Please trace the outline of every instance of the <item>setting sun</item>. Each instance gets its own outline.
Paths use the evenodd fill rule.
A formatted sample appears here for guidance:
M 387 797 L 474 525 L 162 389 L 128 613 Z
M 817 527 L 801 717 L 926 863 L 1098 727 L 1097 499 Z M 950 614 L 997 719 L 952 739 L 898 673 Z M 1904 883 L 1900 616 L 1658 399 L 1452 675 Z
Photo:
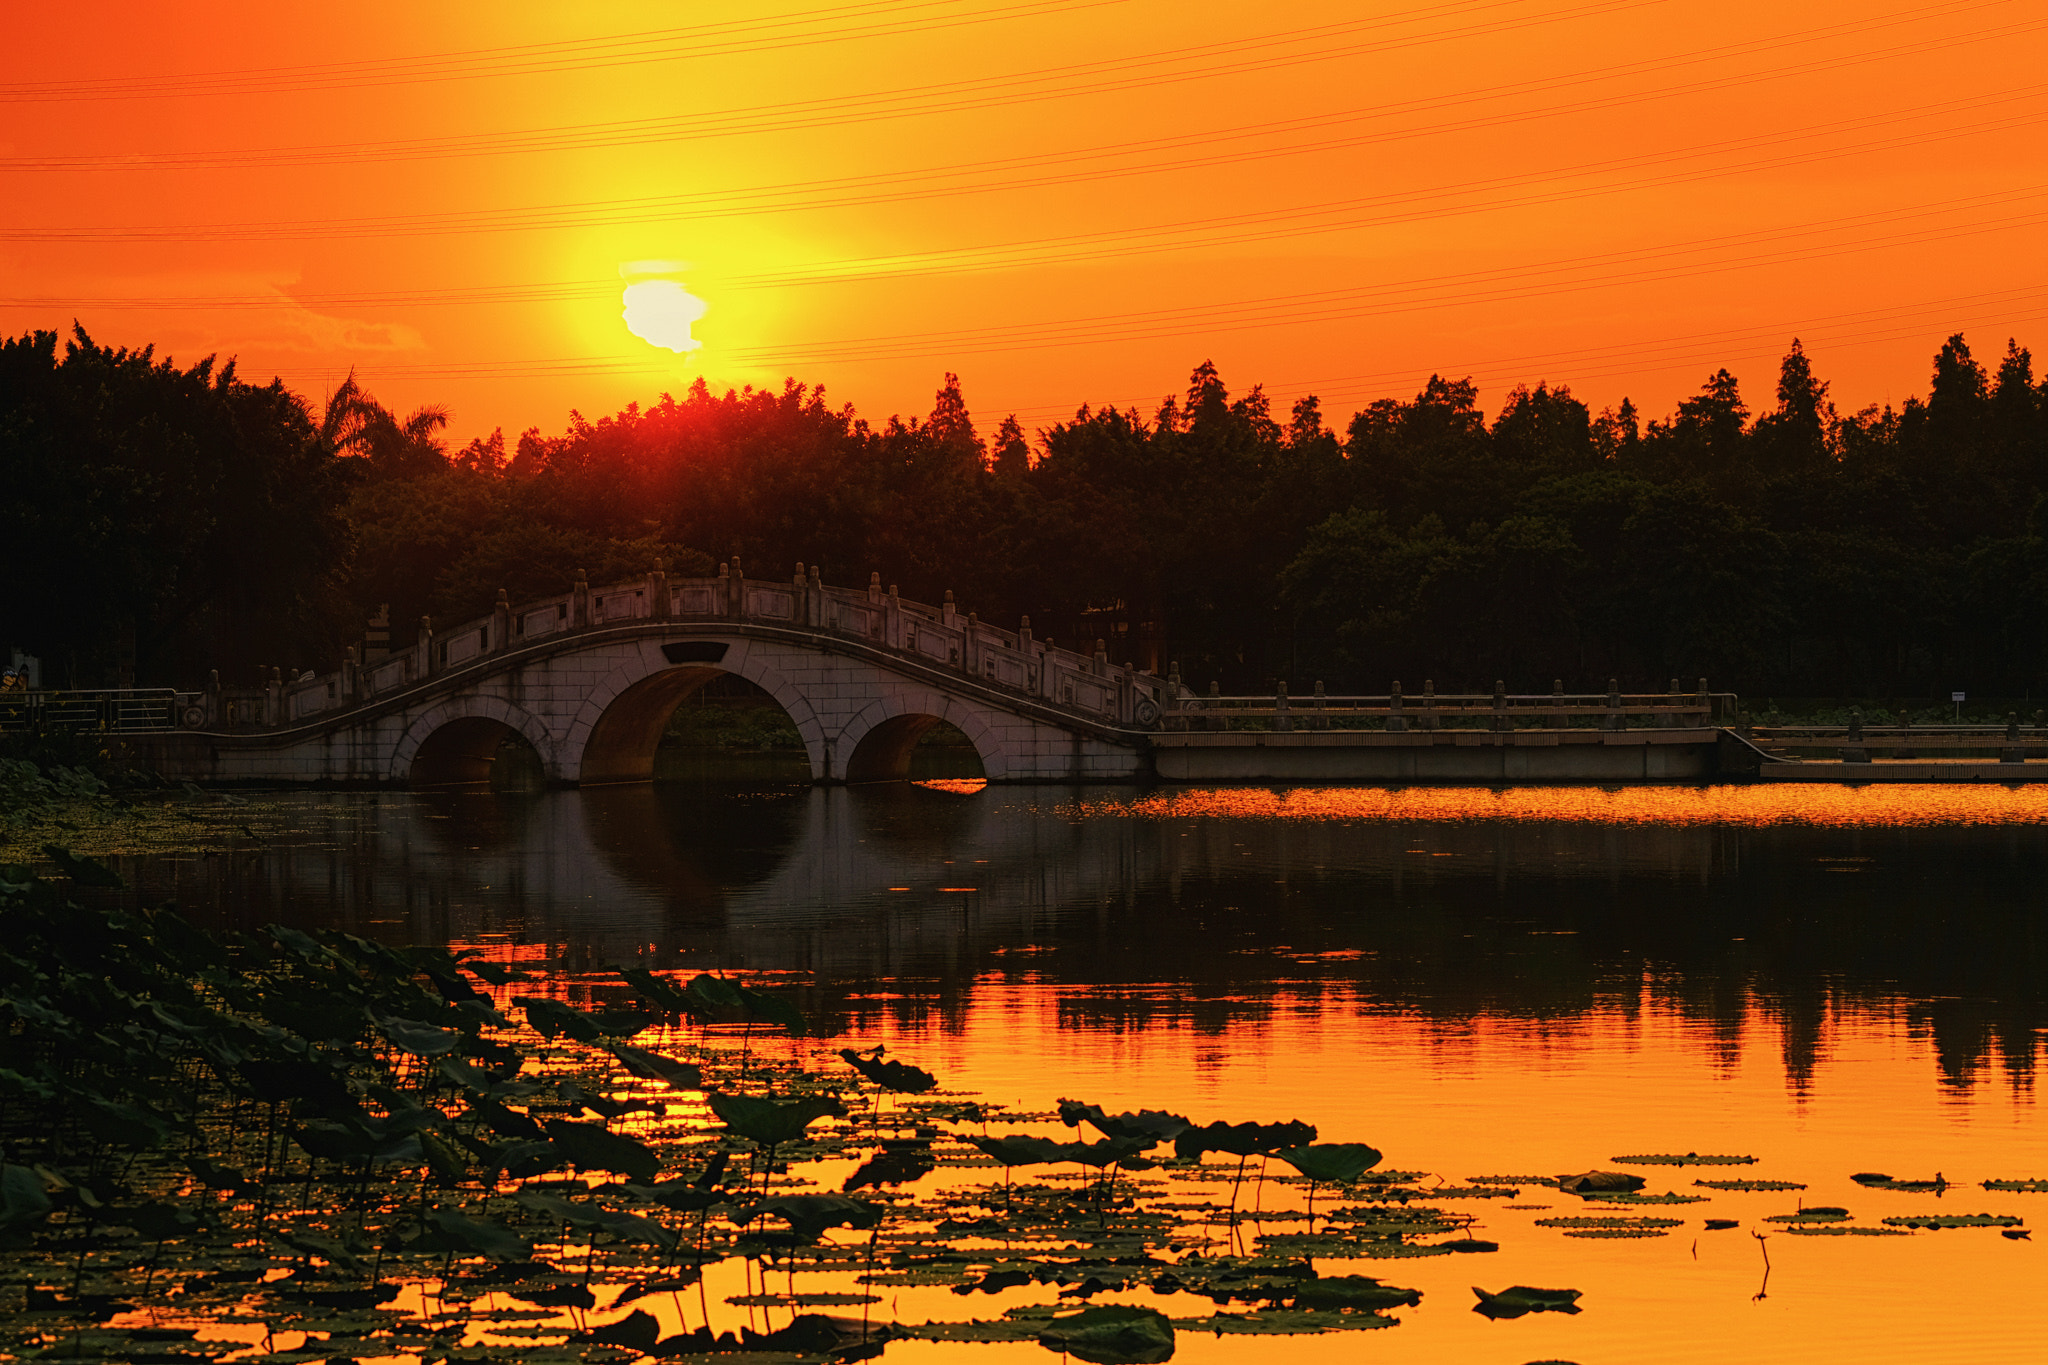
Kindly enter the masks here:
M 701 349 L 703 343 L 691 335 L 692 325 L 707 314 L 708 305 L 677 281 L 665 279 L 650 279 L 627 284 L 623 292 L 623 319 L 629 331 L 652 345 L 683 354 Z

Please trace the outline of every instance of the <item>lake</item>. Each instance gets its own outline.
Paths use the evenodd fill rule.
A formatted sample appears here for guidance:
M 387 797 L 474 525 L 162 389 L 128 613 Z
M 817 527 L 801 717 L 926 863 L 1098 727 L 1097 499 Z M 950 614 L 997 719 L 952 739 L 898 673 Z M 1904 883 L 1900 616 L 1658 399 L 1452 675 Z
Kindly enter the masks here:
M 2048 1179 L 2048 1143 L 2033 1091 L 2048 1003 L 2048 788 L 1759 785 L 1620 789 L 1267 789 L 987 788 L 966 782 L 833 789 L 666 784 L 529 795 L 303 793 L 263 798 L 248 837 L 227 852 L 114 859 L 145 901 L 174 897 L 217 924 L 333 926 L 392 941 L 460 944 L 582 975 L 616 963 L 761 973 L 859 1045 L 880 1042 L 959 1088 L 1039 1111 L 1063 1097 L 1210 1119 L 1310 1120 L 1326 1142 L 1370 1142 L 1392 1167 L 1471 1177 L 1626 1169 L 1705 1201 L 1649 1210 L 1681 1221 L 1657 1238 L 1574 1238 L 1537 1220 L 1586 1212 L 1573 1197 L 1539 1186 L 1469 1208 L 1500 1252 L 1346 1266 L 1424 1291 L 1397 1330 L 1321 1337 L 1182 1337 L 1176 1361 L 1486 1362 L 2039 1360 L 2042 1246 L 1983 1227 L 1887 1236 L 1795 1235 L 1766 1219 L 1809 1205 L 1843 1205 L 1859 1226 L 1926 1213 L 2048 1215 L 2048 1195 L 1984 1190 L 1984 1180 Z M 1471 1286 L 1574 1286 L 1584 1311 L 1495 1322 L 1471 1312 Z M 1037 1348 L 894 1342 L 891 1361 L 1045 1359 Z M 1654 1153 L 1754 1155 L 1739 1167 L 1613 1166 L 1616 1157 Z M 1713 1192 L 1692 1182 L 1746 1178 L 1804 1183 L 1803 1191 Z M 957 1298 L 899 1294 L 897 1313 L 961 1316 Z M 1951 1182 L 1937 1192 L 1864 1188 L 1857 1172 Z

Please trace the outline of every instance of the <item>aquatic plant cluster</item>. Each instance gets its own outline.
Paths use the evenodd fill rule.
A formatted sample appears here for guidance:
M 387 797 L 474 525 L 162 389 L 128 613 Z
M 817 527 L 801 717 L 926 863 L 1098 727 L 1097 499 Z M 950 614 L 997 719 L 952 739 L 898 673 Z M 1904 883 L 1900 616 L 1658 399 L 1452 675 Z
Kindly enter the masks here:
M 1031 1343 L 1100 1365 L 1169 1360 L 1180 1336 L 1370 1331 L 1394 1326 L 1422 1295 L 1344 1263 L 1495 1251 L 1454 1204 L 1509 1200 L 1531 1184 L 1585 1201 L 1587 1214 L 1537 1220 L 1572 1237 L 1659 1237 L 1680 1221 L 1632 1206 L 1699 1203 L 1707 1194 L 1651 1194 L 1633 1173 L 1471 1178 L 1460 1186 L 1379 1168 L 1382 1154 L 1361 1142 L 1326 1143 L 1303 1121 L 1197 1123 L 1159 1110 L 1112 1114 L 1079 1099 L 1023 1114 L 943 1091 L 934 1074 L 875 1048 L 788 1043 L 810 1029 L 793 1000 L 731 979 L 623 968 L 603 999 L 568 1004 L 559 981 L 465 952 L 393 948 L 342 932 L 206 935 L 173 911 L 90 910 L 26 868 L 0 867 L 0 1358 L 307 1361 L 847 1361 L 879 1357 L 897 1340 Z M 1823 1236 L 1987 1225 L 2023 1237 L 2017 1217 L 1959 1214 L 1855 1227 L 1841 1208 L 1788 1214 L 1783 1231 Z M 1496 1318 L 1580 1310 L 1576 1289 L 1476 1290 L 1472 1310 Z M 1005 1296 L 1002 1312 L 879 1312 L 883 1291 L 920 1307 Z M 1731 1166 L 1752 1158 L 1684 1153 L 1615 1158 L 1615 1165 Z M 73 883 L 116 883 L 102 865 L 49 849 Z M 1785 1181 L 1701 1181 L 1708 1191 L 1798 1188 Z M 1866 1172 L 1864 1183 L 1909 1190 L 1928 1185 Z M 747 1292 L 711 1294 L 735 1272 Z

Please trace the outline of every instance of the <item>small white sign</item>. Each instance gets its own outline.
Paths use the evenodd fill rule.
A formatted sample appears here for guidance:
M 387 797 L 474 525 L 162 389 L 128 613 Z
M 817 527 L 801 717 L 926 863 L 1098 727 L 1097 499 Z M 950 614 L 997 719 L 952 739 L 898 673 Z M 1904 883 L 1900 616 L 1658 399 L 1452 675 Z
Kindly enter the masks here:
M 1951 694 L 1951 702 L 1959 703 L 1967 699 L 1964 692 L 1960 691 L 1956 691 Z

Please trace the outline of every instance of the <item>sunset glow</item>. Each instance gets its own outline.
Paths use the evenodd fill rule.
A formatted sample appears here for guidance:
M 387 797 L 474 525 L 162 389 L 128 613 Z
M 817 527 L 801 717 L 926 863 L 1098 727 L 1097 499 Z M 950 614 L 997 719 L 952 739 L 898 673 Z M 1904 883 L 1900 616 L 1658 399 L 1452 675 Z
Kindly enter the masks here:
M 1723 363 L 1759 393 L 1790 336 L 1802 337 L 1845 412 L 1921 390 L 1932 348 L 1962 329 L 1987 352 L 2048 319 L 2038 182 L 2048 21 L 2022 1 L 1723 6 L 1710 26 L 1669 0 L 1255 8 L 1142 0 L 830 9 L 733 2 L 689 11 L 635 0 L 594 8 L 421 7 L 368 0 L 342 25 L 310 25 L 292 8 L 218 2 L 194 11 L 120 3 L 90 26 L 62 7 L 21 7 L 0 57 L 8 130 L 0 149 L 0 327 L 68 328 L 189 358 L 217 351 L 308 391 L 356 374 L 392 406 L 447 403 L 458 439 L 652 400 L 674 364 L 618 334 L 612 265 L 687 240 L 716 269 L 690 281 L 726 315 L 744 296 L 748 330 L 698 354 L 712 384 L 821 382 L 875 416 L 925 411 L 938 375 L 955 369 L 976 412 L 1018 412 L 1027 430 L 1087 403 L 1148 406 L 1206 357 L 1240 390 L 1258 381 L 1284 405 L 1312 391 L 1340 418 L 1378 396 L 1410 397 L 1431 372 L 1473 375 L 1489 413 L 1515 383 L 1565 382 L 1596 411 L 1625 397 L 1660 415 Z

